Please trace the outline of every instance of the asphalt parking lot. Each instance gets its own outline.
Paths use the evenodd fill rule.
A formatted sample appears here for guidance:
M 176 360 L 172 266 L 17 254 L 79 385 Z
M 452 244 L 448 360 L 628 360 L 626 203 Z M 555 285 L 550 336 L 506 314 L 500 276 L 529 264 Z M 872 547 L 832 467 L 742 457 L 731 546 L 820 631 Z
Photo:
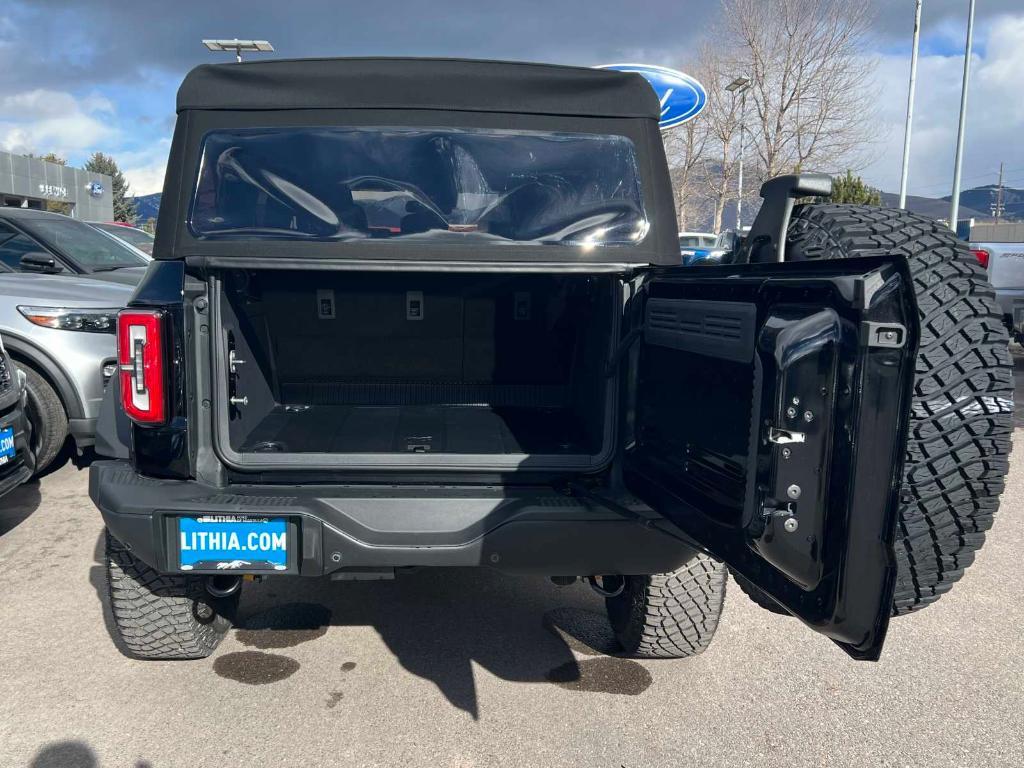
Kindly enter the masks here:
M 953 592 L 925 611 L 894 621 L 882 661 L 859 664 L 794 620 L 768 614 L 732 587 L 715 643 L 705 655 L 689 661 L 637 662 L 605 654 L 610 647 L 598 598 L 583 586 L 560 589 L 541 579 L 510 577 L 487 571 L 422 571 L 391 582 L 341 583 L 278 580 L 246 587 L 238 626 L 211 659 L 193 662 L 138 662 L 117 651 L 102 616 L 105 597 L 100 518 L 86 495 L 87 473 L 70 465 L 18 490 L 0 506 L 0 766 L 58 767 L 485 765 L 558 766 L 778 765 L 987 766 L 1024 764 L 1024 606 L 1020 598 L 1024 541 L 1024 452 L 1017 450 L 999 517 L 978 560 Z M 1018 356 L 1018 404 L 1024 369 Z

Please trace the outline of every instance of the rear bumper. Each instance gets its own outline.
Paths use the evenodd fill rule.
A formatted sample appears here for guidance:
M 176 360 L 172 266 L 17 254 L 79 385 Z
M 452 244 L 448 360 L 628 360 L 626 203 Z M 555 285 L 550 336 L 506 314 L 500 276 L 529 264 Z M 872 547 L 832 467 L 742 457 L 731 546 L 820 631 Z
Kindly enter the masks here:
M 32 468 L 23 464 L 15 465 L 13 469 L 8 469 L 7 473 L 0 473 L 0 497 L 2 497 L 22 484 L 31 478 L 33 472 Z
M 318 576 L 349 568 L 385 568 L 419 566 L 489 566 L 505 571 L 550 575 L 631 574 L 660 573 L 674 570 L 691 558 L 693 551 L 672 534 L 673 526 L 644 506 L 630 506 L 643 520 L 628 518 L 603 507 L 541 487 L 514 490 L 500 487 L 234 486 L 223 490 L 191 481 L 159 480 L 138 475 L 128 461 L 95 461 L 90 470 L 90 494 L 112 535 L 131 547 L 136 556 L 163 573 L 179 572 L 174 556 L 174 518 L 181 515 L 219 514 L 285 517 L 295 522 L 299 540 L 295 573 L 305 576 Z
M 12 398 L 13 402 L 5 400 L 6 407 L 0 406 L 0 428 L 13 427 L 15 442 L 15 457 L 0 467 L 0 497 L 31 478 L 35 469 L 35 458 L 31 450 L 31 425 L 26 416 L 24 390 L 17 397 Z

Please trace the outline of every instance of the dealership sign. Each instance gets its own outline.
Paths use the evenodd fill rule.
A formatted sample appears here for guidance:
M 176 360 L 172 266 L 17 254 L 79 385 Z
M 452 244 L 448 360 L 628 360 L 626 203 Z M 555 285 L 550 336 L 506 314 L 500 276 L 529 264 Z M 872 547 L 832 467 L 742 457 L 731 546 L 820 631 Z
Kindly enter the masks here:
M 651 84 L 661 104 L 660 127 L 664 130 L 677 126 L 693 118 L 703 110 L 707 100 L 707 94 L 703 86 L 694 78 L 682 72 L 659 66 L 627 63 L 603 65 L 597 68 L 636 73 L 642 76 Z
M 67 187 L 43 183 L 39 183 L 38 188 L 40 196 L 46 198 L 68 198 L 68 192 Z
M 90 195 L 97 198 L 102 196 L 104 191 L 103 184 L 97 181 L 93 181 L 86 185 L 86 187 Z

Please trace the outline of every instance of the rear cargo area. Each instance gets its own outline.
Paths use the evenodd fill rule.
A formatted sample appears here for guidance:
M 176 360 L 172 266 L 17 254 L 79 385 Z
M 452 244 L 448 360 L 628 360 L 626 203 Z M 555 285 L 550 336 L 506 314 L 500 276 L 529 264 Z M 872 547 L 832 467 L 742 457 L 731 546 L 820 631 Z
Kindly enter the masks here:
M 214 351 L 219 379 L 220 447 L 235 463 L 265 465 L 301 455 L 304 467 L 316 463 L 329 465 L 430 463 L 441 457 L 460 466 L 514 466 L 530 461 L 543 466 L 585 467 L 600 463 L 609 449 L 613 382 L 605 371 L 616 326 L 618 280 L 608 276 L 575 275 L 233 270 L 215 279 L 220 332 Z

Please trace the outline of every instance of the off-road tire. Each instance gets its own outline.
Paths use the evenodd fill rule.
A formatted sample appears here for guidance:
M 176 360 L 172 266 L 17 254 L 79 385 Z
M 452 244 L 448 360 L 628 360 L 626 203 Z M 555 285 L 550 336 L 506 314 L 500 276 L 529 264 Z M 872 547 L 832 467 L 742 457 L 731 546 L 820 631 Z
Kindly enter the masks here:
M 1013 414 L 1013 375 L 1007 333 L 984 272 L 965 243 L 938 222 L 903 210 L 840 204 L 798 205 L 788 230 L 786 260 L 829 259 L 895 254 L 907 257 L 918 306 L 921 329 L 896 542 L 897 578 L 892 615 L 906 614 L 934 602 L 960 579 L 985 541 L 985 532 L 991 527 L 1008 468 Z M 778 612 L 774 603 L 748 583 L 736 581 L 756 602 Z
M 26 375 L 28 414 L 33 429 L 32 446 L 36 460 L 36 474 L 42 473 L 55 459 L 65 444 L 68 434 L 68 417 L 59 396 L 43 376 L 28 364 L 18 361 L 17 365 Z
M 195 659 L 207 657 L 213 652 L 229 629 L 239 598 L 239 591 L 227 598 L 214 598 L 206 592 L 201 577 L 160 574 L 138 559 L 119 541 L 106 530 L 106 557 L 110 610 L 124 651 L 130 656 L 141 659 Z
M 627 655 L 640 658 L 685 658 L 702 653 L 709 646 L 717 627 L 725 595 L 726 571 L 724 566 L 703 553 L 697 553 L 684 567 L 666 574 L 623 577 L 622 592 L 614 597 L 606 598 L 607 613 L 617 640 Z

